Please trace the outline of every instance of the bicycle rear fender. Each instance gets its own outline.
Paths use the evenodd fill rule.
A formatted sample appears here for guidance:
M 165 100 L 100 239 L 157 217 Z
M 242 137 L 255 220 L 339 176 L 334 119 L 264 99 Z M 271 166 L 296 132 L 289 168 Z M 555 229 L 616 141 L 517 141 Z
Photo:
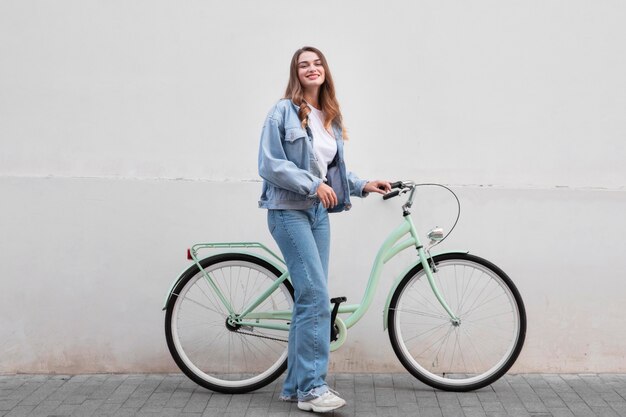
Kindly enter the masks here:
M 388 316 L 389 308 L 392 297 L 403 278 L 408 274 L 410 270 L 417 266 L 419 264 L 421 264 L 421 260 L 418 259 L 407 267 L 395 280 L 388 294 L 383 312 L 383 326 L 384 330 L 387 330 Z M 459 254 L 467 254 L 470 252 L 466 250 L 464 251 L 451 251 L 433 254 L 431 257 L 434 258 L 441 255 L 458 253 Z
M 252 253 L 247 251 L 232 251 L 232 250 L 227 253 L 237 253 L 249 255 L 255 257 L 272 265 L 282 273 L 284 273 L 286 270 L 285 266 L 281 264 L 270 258 L 262 256 L 256 253 Z M 188 266 L 182 271 L 172 283 L 167 293 L 166 299 L 165 299 L 162 310 L 166 309 L 172 297 L 173 292 L 176 287 L 183 277 L 185 273 L 190 267 Z M 208 258 L 215 255 L 215 254 L 198 260 L 199 263 Z M 220 253 L 226 253 L 225 251 Z

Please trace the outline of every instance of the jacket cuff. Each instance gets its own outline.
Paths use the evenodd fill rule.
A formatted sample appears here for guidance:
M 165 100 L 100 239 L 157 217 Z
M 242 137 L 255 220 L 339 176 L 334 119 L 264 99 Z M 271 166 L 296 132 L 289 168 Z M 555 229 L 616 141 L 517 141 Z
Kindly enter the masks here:
M 368 192 L 364 192 L 363 190 L 365 186 L 369 181 L 367 180 L 359 180 L 359 182 L 357 182 L 357 185 L 358 195 L 363 198 L 368 196 L 369 194 Z
M 307 196 L 312 198 L 317 196 L 317 191 L 322 182 L 322 179 L 316 177 L 314 180 L 314 182 L 310 192 Z

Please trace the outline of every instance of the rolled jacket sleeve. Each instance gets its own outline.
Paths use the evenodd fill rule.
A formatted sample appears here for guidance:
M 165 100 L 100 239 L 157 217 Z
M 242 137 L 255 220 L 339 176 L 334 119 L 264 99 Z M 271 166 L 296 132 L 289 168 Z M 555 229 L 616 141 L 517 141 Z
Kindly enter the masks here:
M 357 175 L 352 172 L 347 172 L 347 178 L 350 191 L 350 195 L 358 197 L 366 197 L 369 193 L 365 192 L 364 194 L 363 190 L 368 181 L 369 180 L 363 180 L 357 177 Z
M 296 193 L 313 197 L 317 192 L 317 190 L 322 180 L 316 177 L 307 171 L 298 167 L 296 164 L 288 159 L 284 149 L 280 131 L 280 122 L 270 115 L 266 120 L 262 131 L 258 158 L 259 174 L 263 179 L 276 187 L 285 189 Z

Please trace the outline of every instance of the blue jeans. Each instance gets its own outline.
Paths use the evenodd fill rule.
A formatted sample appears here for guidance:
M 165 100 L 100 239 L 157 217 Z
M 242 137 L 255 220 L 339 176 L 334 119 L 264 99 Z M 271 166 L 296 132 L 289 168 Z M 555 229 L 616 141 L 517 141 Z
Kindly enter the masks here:
M 283 255 L 289 271 L 295 292 L 295 300 L 288 341 L 288 371 L 283 387 L 281 397 L 307 401 L 329 391 L 325 379 L 327 374 L 330 349 L 330 305 L 327 286 L 330 245 L 330 230 L 327 210 L 320 203 L 316 203 L 311 208 L 303 210 L 268 210 L 268 226 Z

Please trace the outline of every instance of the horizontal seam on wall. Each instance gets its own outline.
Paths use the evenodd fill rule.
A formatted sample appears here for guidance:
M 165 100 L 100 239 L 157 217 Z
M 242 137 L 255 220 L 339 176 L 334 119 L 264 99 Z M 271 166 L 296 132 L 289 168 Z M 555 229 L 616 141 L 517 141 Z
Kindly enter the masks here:
M 62 180 L 99 180 L 122 181 L 149 181 L 194 182 L 217 183 L 261 183 L 262 179 L 244 178 L 222 178 L 218 179 L 198 178 L 147 177 L 107 176 L 73 176 L 51 175 L 0 175 L 0 179 L 32 179 L 53 180 L 57 179 Z M 519 184 L 461 184 L 441 183 L 452 188 L 473 188 L 496 189 L 545 190 L 563 190 L 586 191 L 626 191 L 626 186 L 613 187 L 593 186 L 555 185 Z

